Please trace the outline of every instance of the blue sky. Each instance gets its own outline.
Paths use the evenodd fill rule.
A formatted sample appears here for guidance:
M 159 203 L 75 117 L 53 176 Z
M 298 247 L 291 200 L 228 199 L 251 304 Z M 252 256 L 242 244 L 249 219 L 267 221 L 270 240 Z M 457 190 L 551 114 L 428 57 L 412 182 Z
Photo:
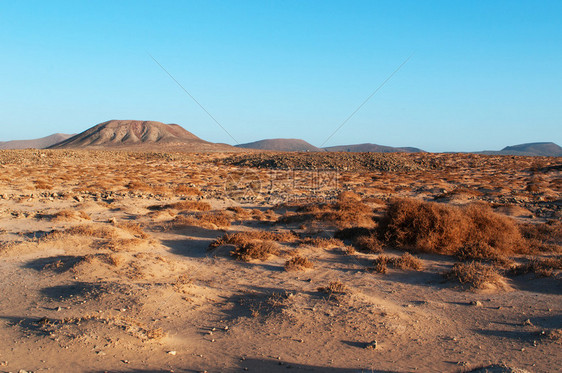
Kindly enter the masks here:
M 240 143 L 267 138 L 302 138 L 318 146 L 405 60 L 414 55 L 368 103 L 329 141 L 325 146 L 369 142 L 394 146 L 416 146 L 429 151 L 463 151 L 493 149 L 524 142 L 553 141 L 562 146 L 562 1 L 176 1 L 0 1 L 0 11 L 0 141 L 41 137 L 57 132 L 77 133 L 108 119 L 140 119 L 179 124 L 204 139 L 215 142 L 234 143 L 149 57 L 150 52 Z

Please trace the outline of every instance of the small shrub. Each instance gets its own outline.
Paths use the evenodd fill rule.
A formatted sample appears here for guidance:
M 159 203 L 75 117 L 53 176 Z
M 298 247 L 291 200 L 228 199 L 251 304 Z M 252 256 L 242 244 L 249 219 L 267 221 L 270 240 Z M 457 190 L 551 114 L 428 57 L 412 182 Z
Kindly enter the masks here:
M 298 255 L 291 258 L 292 259 L 286 261 L 284 267 L 286 271 L 298 271 L 313 268 L 313 264 L 308 258 Z
M 344 294 L 348 292 L 347 286 L 344 285 L 341 281 L 337 280 L 329 283 L 328 286 L 324 287 L 319 287 L 316 289 L 320 292 L 325 293 L 329 295 L 336 294 Z
M 241 232 L 232 234 L 228 234 L 228 233 L 212 242 L 209 246 L 209 249 L 213 249 L 220 246 L 229 244 L 236 245 L 242 245 L 249 242 L 256 240 L 266 240 L 280 242 L 294 242 L 297 238 L 297 236 L 291 232 L 280 232 L 258 231 L 251 231 L 249 232 Z
M 263 261 L 268 259 L 272 255 L 278 254 L 278 250 L 272 242 L 266 241 L 263 242 L 259 241 L 251 241 L 253 242 L 248 242 L 236 247 L 231 253 L 231 254 L 235 259 L 240 260 L 247 262 L 253 260 L 259 260 Z
M 444 272 L 443 275 L 446 279 L 458 282 L 461 284 L 466 285 L 473 289 L 485 289 L 491 287 L 503 287 L 504 285 L 502 276 L 493 267 L 477 262 L 471 262 L 469 263 L 455 263 L 451 270 Z
M 399 199 L 391 202 L 379 226 L 379 236 L 390 244 L 421 252 L 437 253 L 450 255 L 462 248 L 478 242 L 485 243 L 499 254 L 506 254 L 518 252 L 525 252 L 526 246 L 518 228 L 511 218 L 494 213 L 489 206 L 478 204 L 461 207 L 449 206 L 433 202 L 424 202 L 412 199 Z
M 558 257 L 546 258 L 535 258 L 530 260 L 526 263 L 519 265 L 513 267 L 508 273 L 515 276 L 525 274 L 532 273 L 539 277 L 549 277 L 554 276 L 556 270 L 562 270 L 562 256 L 556 256 Z
M 337 239 L 333 238 L 309 237 L 307 237 L 301 240 L 302 245 L 303 244 L 308 245 L 319 248 L 325 248 L 337 246 L 344 246 L 343 242 Z
M 418 258 L 408 253 L 404 253 L 401 257 L 392 257 L 385 255 L 381 255 L 376 258 L 373 263 L 373 269 L 374 271 L 382 274 L 387 273 L 389 266 L 393 268 L 404 270 L 413 270 L 418 271 L 423 269 L 423 262 Z
M 367 236 L 360 236 L 355 239 L 354 243 L 358 250 L 369 253 L 379 253 L 383 252 L 383 245 L 381 241 L 374 235 L 369 235 Z

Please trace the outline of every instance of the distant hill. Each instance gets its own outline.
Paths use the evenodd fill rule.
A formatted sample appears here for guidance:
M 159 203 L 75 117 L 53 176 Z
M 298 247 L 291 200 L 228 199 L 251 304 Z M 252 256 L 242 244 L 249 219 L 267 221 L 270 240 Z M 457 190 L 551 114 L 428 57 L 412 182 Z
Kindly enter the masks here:
M 333 152 L 371 152 L 386 153 L 395 152 L 408 153 L 412 153 L 425 152 L 419 148 L 411 147 L 393 147 L 374 144 L 368 143 L 363 143 L 365 144 L 345 145 L 328 147 L 324 148 L 326 151 Z
M 266 150 L 279 151 L 303 151 L 320 152 L 325 150 L 316 147 L 305 141 L 300 139 L 266 139 L 258 141 L 244 144 L 236 145 L 236 147 L 248 149 Z
M 3 142 L 0 142 L 0 149 L 22 149 L 35 148 L 39 149 L 46 148 L 53 145 L 65 140 L 73 136 L 73 135 L 68 134 L 57 133 L 52 135 L 36 139 L 26 140 L 15 140 Z
M 508 155 L 531 156 L 547 156 L 558 157 L 562 156 L 562 148 L 556 144 L 552 142 L 537 142 L 535 143 L 528 143 L 510 146 L 506 147 L 500 151 L 484 151 L 479 153 L 483 154 L 498 155 Z
M 99 124 L 83 132 L 49 147 L 54 149 L 61 148 L 116 149 L 135 150 L 171 151 L 234 151 L 238 149 L 226 144 L 214 144 L 201 139 L 177 124 L 166 124 L 154 121 L 122 120 L 111 120 Z

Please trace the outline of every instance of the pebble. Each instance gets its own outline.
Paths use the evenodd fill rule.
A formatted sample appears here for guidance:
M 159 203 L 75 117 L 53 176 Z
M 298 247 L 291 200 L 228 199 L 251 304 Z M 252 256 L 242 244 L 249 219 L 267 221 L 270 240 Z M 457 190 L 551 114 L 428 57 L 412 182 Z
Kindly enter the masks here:
M 172 351 L 168 351 L 167 354 L 174 356 L 178 353 L 177 352 L 173 350 Z
M 377 341 L 375 340 L 369 343 L 365 346 L 365 349 L 376 349 L 377 347 Z
M 483 305 L 482 302 L 481 302 L 477 300 L 478 301 L 471 301 L 470 304 L 471 305 L 475 306 L 480 307 Z

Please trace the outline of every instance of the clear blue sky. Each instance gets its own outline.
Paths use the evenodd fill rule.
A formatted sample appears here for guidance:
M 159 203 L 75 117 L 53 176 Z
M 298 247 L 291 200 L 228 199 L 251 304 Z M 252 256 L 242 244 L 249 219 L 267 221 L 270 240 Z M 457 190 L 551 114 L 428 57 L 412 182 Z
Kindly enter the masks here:
M 370 142 L 395 146 L 415 146 L 431 151 L 498 149 L 523 142 L 553 141 L 562 146 L 562 1 L 191 1 L 1 1 L 0 6 L 0 141 L 41 137 L 57 132 L 77 133 L 108 119 L 138 119 L 177 123 L 204 139 L 216 142 L 234 143 L 148 56 L 149 51 L 240 143 L 267 138 L 302 138 L 318 146 L 411 54 L 411 59 L 326 145 Z

